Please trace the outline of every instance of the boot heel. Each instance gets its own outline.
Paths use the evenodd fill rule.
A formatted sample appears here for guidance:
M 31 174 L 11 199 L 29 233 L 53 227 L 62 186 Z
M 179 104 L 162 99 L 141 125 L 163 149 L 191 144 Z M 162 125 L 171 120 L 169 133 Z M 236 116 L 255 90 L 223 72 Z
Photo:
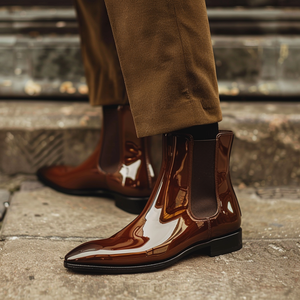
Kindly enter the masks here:
M 222 237 L 216 239 L 211 242 L 208 254 L 212 257 L 240 250 L 242 247 L 242 229 L 240 228 L 237 232 L 230 234 L 226 236 Z
M 150 197 L 143 198 L 129 197 L 118 194 L 116 194 L 114 195 L 115 201 L 115 205 L 119 208 L 129 213 L 136 214 L 140 214 L 144 208 L 149 198 Z

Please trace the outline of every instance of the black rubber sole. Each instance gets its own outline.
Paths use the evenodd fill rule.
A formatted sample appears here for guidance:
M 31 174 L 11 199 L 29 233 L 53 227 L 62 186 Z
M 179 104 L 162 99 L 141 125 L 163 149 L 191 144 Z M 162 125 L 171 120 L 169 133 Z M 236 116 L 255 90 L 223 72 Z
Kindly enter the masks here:
M 38 179 L 45 185 L 59 192 L 64 194 L 76 196 L 97 197 L 107 197 L 115 199 L 115 205 L 119 208 L 129 213 L 136 214 L 140 214 L 148 201 L 149 197 L 132 197 L 123 195 L 112 191 L 106 190 L 76 190 L 66 189 L 57 185 L 50 181 L 45 178 L 38 172 L 37 175 Z
M 211 257 L 229 253 L 240 250 L 242 247 L 242 229 L 240 228 L 237 232 L 221 237 L 199 244 L 194 245 L 175 256 L 165 261 L 142 265 L 120 266 L 114 266 L 88 265 L 72 263 L 64 260 L 64 266 L 70 270 L 76 272 L 94 274 L 119 274 L 140 273 L 157 271 L 168 267 L 174 264 L 186 256 L 197 251 L 208 254 Z

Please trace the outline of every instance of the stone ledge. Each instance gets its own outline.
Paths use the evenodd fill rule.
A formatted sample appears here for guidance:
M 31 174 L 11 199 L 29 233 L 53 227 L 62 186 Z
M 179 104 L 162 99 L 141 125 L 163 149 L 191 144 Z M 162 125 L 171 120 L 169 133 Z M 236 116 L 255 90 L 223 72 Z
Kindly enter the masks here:
M 300 181 L 300 104 L 296 102 L 294 103 L 277 103 L 273 102 L 257 103 L 258 102 L 248 103 L 224 102 L 221 104 L 223 113 L 223 120 L 220 124 L 220 128 L 232 130 L 235 134 L 235 141 L 233 147 L 232 164 L 232 177 L 235 184 L 245 183 L 250 186 L 272 186 L 299 185 Z
M 86 128 L 91 129 L 99 129 L 101 125 L 102 113 L 101 107 L 92 107 L 87 103 L 80 102 L 46 101 L 27 101 L 22 100 L 18 101 L 14 100 L 8 101 L 0 101 L 0 130 L 29 130 L 27 131 L 39 130 L 78 129 L 84 129 Z
M 85 159 L 94 149 L 100 135 L 101 125 L 101 108 L 91 108 L 88 103 L 82 103 L 9 101 L 0 103 L 0 172 L 5 175 L 22 174 L 34 174 L 38 167 L 53 163 L 62 163 L 72 165 L 77 165 Z M 220 124 L 220 128 L 233 130 L 236 136 L 233 148 L 232 163 L 232 177 L 235 185 L 244 184 L 248 186 L 283 186 L 300 184 L 300 103 L 288 103 L 268 102 L 262 103 L 252 103 L 222 102 L 223 120 Z M 153 140 L 153 157 L 156 169 L 159 169 L 161 159 L 160 138 L 156 136 Z

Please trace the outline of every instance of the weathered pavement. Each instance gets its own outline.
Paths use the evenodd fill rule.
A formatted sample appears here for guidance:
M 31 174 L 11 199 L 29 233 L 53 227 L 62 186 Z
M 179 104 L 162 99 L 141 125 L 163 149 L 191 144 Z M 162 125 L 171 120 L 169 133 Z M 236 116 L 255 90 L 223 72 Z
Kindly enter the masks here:
M 24 183 L 20 192 L 15 193 L 2 228 L 0 247 L 0 299 L 158 299 L 281 299 L 300 299 L 300 198 L 298 189 L 283 188 L 271 189 L 236 189 L 243 213 L 244 248 L 237 252 L 212 258 L 196 254 L 165 270 L 153 273 L 109 276 L 103 275 L 84 275 L 72 273 L 63 268 L 63 257 L 71 249 L 80 243 L 94 238 L 107 237 L 120 229 L 136 216 L 124 212 L 115 207 L 112 200 L 100 198 L 81 198 L 63 195 L 36 184 Z
M 127 224 L 135 217 L 116 208 L 111 200 L 98 198 L 80 198 L 63 195 L 36 184 L 34 173 L 40 165 L 54 163 L 78 164 L 92 152 L 98 139 L 101 128 L 101 109 L 89 107 L 88 103 L 34 102 L 0 102 L 0 188 L 15 192 L 2 227 L 0 243 L 0 299 L 178 299 L 300 299 L 300 190 L 299 186 L 300 180 L 300 116 L 299 103 L 244 103 L 222 102 L 223 120 L 220 128 L 233 130 L 236 136 L 232 158 L 232 175 L 243 212 L 244 247 L 241 251 L 213 258 L 195 254 L 168 269 L 154 273 L 132 275 L 102 276 L 79 275 L 66 271 L 63 266 L 63 257 L 70 249 L 87 240 L 110 236 Z M 159 140 L 155 138 L 153 150 L 155 163 L 158 168 L 161 158 Z M 279 186 L 283 187 L 267 189 L 263 186 Z

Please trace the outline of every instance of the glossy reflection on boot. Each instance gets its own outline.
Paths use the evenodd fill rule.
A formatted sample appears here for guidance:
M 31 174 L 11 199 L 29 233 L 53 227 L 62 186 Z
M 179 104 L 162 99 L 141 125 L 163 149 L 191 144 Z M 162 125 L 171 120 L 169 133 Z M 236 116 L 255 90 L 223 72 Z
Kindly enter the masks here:
M 41 168 L 37 173 L 38 178 L 46 185 L 60 192 L 75 195 L 92 196 L 111 195 L 117 197 L 118 201 L 117 206 L 126 210 L 126 211 L 139 213 L 143 208 L 146 203 L 154 185 L 155 177 L 150 156 L 150 138 L 137 138 L 131 112 L 129 106 L 103 107 L 103 123 L 100 140 L 93 154 L 83 163 L 77 167 L 63 166 L 54 166 Z M 136 198 L 142 198 L 143 205 L 138 204 L 137 210 L 131 211 L 132 201 Z M 121 199 L 122 195 L 126 198 Z
M 111 238 L 88 242 L 76 248 L 66 255 L 66 267 L 78 264 L 83 265 L 104 266 L 125 266 L 148 265 L 157 262 L 165 261 L 181 253 L 195 245 L 236 232 L 240 229 L 241 216 L 236 197 L 232 188 L 229 173 L 229 158 L 233 134 L 229 132 L 222 132 L 217 136 L 215 157 L 216 181 L 215 194 L 216 210 L 213 214 L 202 218 L 196 218 L 191 208 L 191 181 L 193 157 L 193 144 L 202 141 L 193 141 L 192 136 L 179 134 L 169 134 L 164 137 L 163 154 L 163 163 L 160 174 L 152 194 L 143 212 L 130 224 Z M 241 245 L 236 245 L 231 251 L 238 250 Z M 224 249 L 224 254 L 229 251 Z

